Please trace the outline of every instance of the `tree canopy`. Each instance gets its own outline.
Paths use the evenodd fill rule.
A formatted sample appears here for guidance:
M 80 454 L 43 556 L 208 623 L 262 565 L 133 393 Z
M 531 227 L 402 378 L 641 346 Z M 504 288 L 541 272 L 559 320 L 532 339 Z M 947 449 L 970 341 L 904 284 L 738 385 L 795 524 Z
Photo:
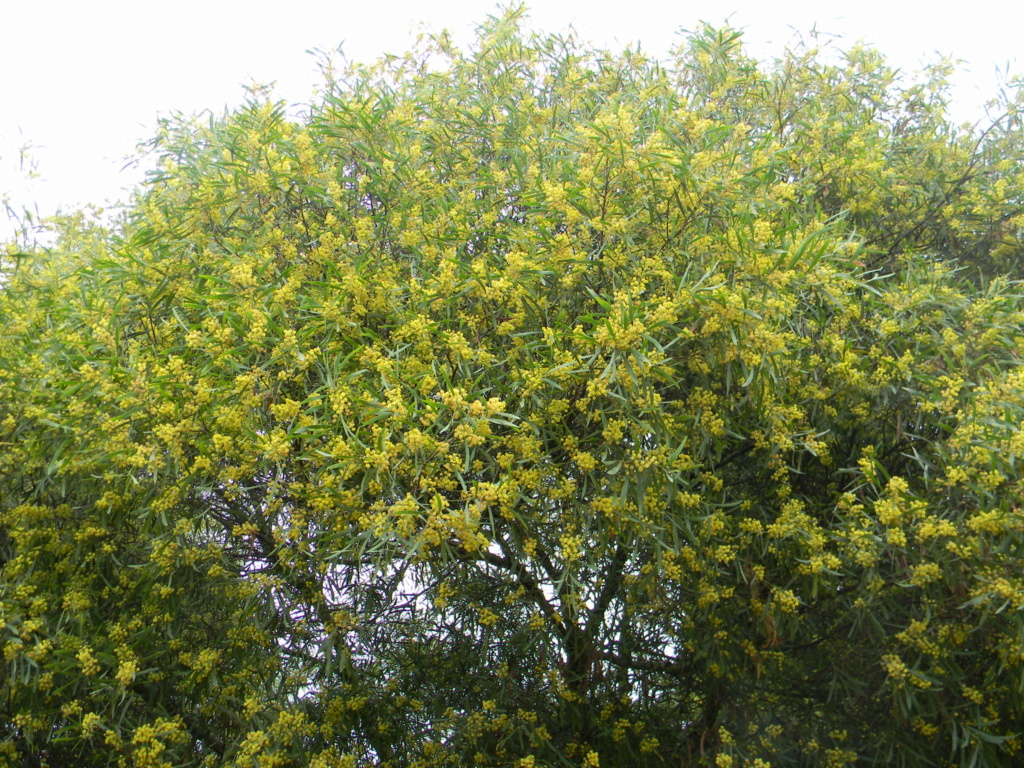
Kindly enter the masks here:
M 982 127 L 955 126 L 947 116 L 947 62 L 907 79 L 862 46 L 838 55 L 799 45 L 768 65 L 745 56 L 737 31 L 701 27 L 663 61 L 523 31 L 520 8 L 488 20 L 467 52 L 436 36 L 404 56 L 324 71 L 324 88 L 301 117 L 257 91 L 228 115 L 167 118 L 151 147 L 157 166 L 121 217 L 105 225 L 78 214 L 57 220 L 53 246 L 7 245 L 0 295 L 0 760 L 9 766 L 268 767 L 597 766 L 1019 765 L 1024 717 L 1024 487 L 1024 137 L 1020 92 L 1008 89 Z

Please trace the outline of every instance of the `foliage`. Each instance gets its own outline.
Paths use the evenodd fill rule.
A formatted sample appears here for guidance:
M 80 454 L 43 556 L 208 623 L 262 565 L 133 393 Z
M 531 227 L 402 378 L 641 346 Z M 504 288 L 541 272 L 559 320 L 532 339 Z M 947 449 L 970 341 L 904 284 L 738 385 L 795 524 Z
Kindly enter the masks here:
M 767 67 L 744 57 L 737 32 L 704 28 L 686 38 L 668 61 L 592 50 L 567 37 L 526 35 L 514 9 L 484 25 L 471 52 L 431 38 L 408 56 L 326 73 L 322 97 L 299 119 L 258 93 L 223 119 L 171 118 L 152 145 L 160 163 L 122 220 L 106 228 L 81 216 L 61 220 L 53 249 L 9 247 L 0 299 L 0 648 L 0 759 L 21 766 L 559 766 L 1014 765 L 1020 760 L 1024 699 L 1024 478 L 1024 308 L 1018 276 L 1024 251 L 1024 137 L 1015 93 L 984 131 L 949 124 L 944 63 L 908 83 L 872 51 L 855 47 L 838 59 L 800 47 Z

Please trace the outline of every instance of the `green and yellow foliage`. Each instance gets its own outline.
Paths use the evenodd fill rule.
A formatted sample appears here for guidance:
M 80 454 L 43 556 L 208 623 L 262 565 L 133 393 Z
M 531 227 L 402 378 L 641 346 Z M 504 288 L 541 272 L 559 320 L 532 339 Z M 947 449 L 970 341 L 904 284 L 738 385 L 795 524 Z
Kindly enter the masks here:
M 1019 765 L 1024 758 L 1024 365 L 1024 146 L 1019 93 L 1006 93 L 988 126 L 959 128 L 946 118 L 946 64 L 902 80 L 875 52 L 857 47 L 836 58 L 802 47 L 765 66 L 744 56 L 737 32 L 701 28 L 660 64 L 634 51 L 603 53 L 565 37 L 526 35 L 515 9 L 485 24 L 470 52 L 433 37 L 407 56 L 325 73 L 323 92 L 300 119 L 258 93 L 222 119 L 169 118 L 152 145 L 159 166 L 114 225 L 62 218 L 53 248 L 7 246 L 0 292 L 0 763 L 11 766 L 270 767 L 585 766 Z

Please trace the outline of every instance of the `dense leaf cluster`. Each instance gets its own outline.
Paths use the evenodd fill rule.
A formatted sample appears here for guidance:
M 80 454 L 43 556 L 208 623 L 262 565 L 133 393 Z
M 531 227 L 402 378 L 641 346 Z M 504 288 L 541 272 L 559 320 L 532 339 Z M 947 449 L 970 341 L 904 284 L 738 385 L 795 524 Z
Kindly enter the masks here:
M 160 162 L 122 220 L 108 228 L 76 216 L 59 221 L 56 246 L 5 257 L 0 320 L 0 764 L 34 766 L 565 766 L 1012 765 L 1021 760 L 1024 713 L 1024 366 L 1024 300 L 1017 280 L 1024 255 L 1024 134 L 1015 94 L 985 130 L 954 127 L 945 116 L 945 64 L 903 81 L 873 51 L 856 48 L 835 59 L 801 47 L 767 67 L 744 57 L 737 32 L 702 28 L 665 61 L 593 50 L 567 37 L 525 35 L 514 10 L 484 25 L 470 53 L 435 38 L 407 56 L 326 74 L 323 94 L 300 120 L 258 94 L 223 119 L 169 119 L 152 147 Z

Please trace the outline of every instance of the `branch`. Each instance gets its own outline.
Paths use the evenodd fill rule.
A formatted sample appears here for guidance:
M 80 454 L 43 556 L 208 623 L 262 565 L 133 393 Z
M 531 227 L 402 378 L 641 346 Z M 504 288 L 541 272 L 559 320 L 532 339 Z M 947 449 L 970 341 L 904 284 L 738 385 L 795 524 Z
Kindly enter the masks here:
M 584 631 L 587 637 L 593 637 L 598 625 L 602 621 L 609 606 L 615 595 L 622 586 L 624 569 L 628 558 L 628 551 L 620 541 L 614 557 L 606 575 L 606 579 L 594 608 L 590 612 Z

